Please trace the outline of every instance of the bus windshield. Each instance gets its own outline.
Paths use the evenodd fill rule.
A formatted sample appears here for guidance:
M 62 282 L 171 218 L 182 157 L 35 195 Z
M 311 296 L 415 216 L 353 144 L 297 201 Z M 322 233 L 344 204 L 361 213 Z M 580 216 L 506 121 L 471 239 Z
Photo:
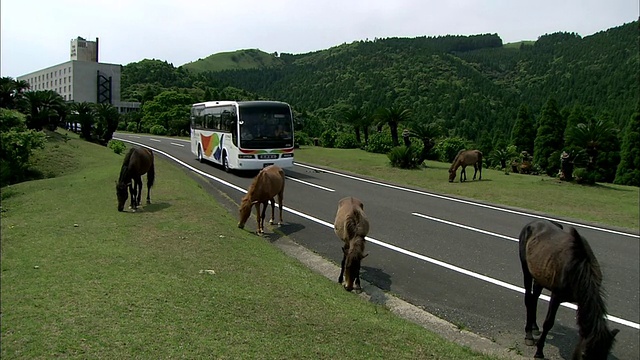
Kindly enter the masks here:
M 240 129 L 240 147 L 245 148 L 263 149 L 272 148 L 284 148 L 293 146 L 292 122 L 290 110 L 288 106 L 275 106 L 259 107 L 239 107 Z

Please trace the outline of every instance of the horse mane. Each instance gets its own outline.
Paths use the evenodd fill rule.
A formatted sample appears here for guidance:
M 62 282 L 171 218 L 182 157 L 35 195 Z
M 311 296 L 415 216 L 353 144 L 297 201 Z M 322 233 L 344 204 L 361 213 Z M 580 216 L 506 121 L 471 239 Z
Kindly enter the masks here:
M 569 266 L 574 272 L 573 278 L 568 280 L 574 284 L 574 299 L 578 301 L 577 320 L 581 337 L 586 338 L 598 339 L 602 336 L 609 336 L 604 318 L 607 313 L 607 309 L 604 299 L 605 294 L 601 285 L 602 281 L 602 274 L 600 266 L 588 242 L 581 236 L 580 236 L 575 228 L 571 227 L 568 232 L 574 237 L 572 249 L 572 260 Z
M 129 165 L 131 157 L 135 150 L 135 148 L 131 148 L 124 158 L 119 177 L 118 183 L 126 183 L 129 179 L 130 178 L 129 173 Z
M 461 149 L 463 150 L 460 150 L 454 158 L 454 159 L 451 165 L 450 170 L 452 170 L 456 165 L 457 164 L 460 157 L 462 153 L 466 151 L 466 149 Z

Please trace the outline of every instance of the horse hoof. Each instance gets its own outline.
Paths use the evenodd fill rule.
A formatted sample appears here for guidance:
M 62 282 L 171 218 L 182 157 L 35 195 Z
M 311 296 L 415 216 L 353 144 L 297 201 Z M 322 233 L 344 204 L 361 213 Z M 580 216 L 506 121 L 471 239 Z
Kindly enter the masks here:
M 525 345 L 528 346 L 534 346 L 535 344 L 535 340 L 533 339 L 525 339 Z
M 533 331 L 532 329 L 532 334 L 535 336 L 539 336 L 541 333 L 539 330 L 535 329 Z

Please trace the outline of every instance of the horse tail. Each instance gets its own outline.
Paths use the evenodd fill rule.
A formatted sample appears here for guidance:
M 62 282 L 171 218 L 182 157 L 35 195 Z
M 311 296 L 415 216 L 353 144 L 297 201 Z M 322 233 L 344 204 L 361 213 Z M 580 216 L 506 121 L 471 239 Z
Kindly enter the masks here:
M 122 183 L 127 181 L 129 163 L 132 155 L 135 150 L 135 148 L 131 148 L 127 154 L 125 155 L 121 169 L 119 177 L 119 183 Z
M 481 151 L 476 152 L 478 153 L 478 162 L 477 160 L 478 167 L 480 170 L 480 172 L 482 168 L 483 156 L 483 155 Z
M 150 167 L 147 173 L 147 184 L 148 188 L 151 188 L 153 186 L 155 178 L 155 174 L 154 163 L 152 162 Z
M 585 330 L 596 333 L 601 333 L 600 329 L 604 326 L 603 316 L 607 314 L 607 308 L 604 299 L 604 290 L 601 285 L 602 281 L 602 273 L 598 262 L 591 248 L 586 239 L 579 235 L 575 228 L 569 227 L 569 233 L 574 237 L 573 248 L 573 260 L 569 267 L 574 269 L 574 273 L 573 278 L 569 280 L 575 284 L 573 297 L 581 300 L 578 307 L 577 318 L 581 333 Z

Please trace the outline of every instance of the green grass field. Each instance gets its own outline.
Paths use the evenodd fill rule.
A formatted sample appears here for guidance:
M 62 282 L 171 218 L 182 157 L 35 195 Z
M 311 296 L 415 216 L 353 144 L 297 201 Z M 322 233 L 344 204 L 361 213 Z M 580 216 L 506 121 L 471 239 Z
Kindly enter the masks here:
M 598 184 L 594 186 L 585 186 L 560 181 L 555 178 L 511 173 L 507 175 L 502 171 L 483 169 L 483 181 L 472 181 L 473 169 L 467 169 L 468 182 L 458 183 L 460 168 L 455 182 L 448 183 L 448 171 L 450 164 L 431 161 L 426 161 L 426 168 L 414 170 L 405 170 L 391 167 L 386 155 L 369 153 L 358 149 L 336 149 L 317 147 L 303 147 L 295 152 L 295 159 L 300 162 L 319 165 L 343 170 L 392 183 L 421 188 L 431 192 L 478 200 L 489 203 L 531 210 L 570 219 L 620 227 L 633 232 L 638 232 L 640 219 L 639 208 L 640 188 L 610 184 Z
M 150 195 L 154 203 L 135 213 L 116 211 L 115 184 L 123 156 L 71 136 L 71 141 L 52 136 L 45 152 L 36 156 L 41 172 L 51 178 L 14 185 L 2 189 L 1 228 L 2 233 L 1 252 L 1 355 L 3 359 L 97 358 L 118 359 L 144 358 L 289 359 L 485 359 L 489 358 L 447 341 L 412 323 L 399 318 L 380 305 L 375 305 L 341 289 L 340 285 L 311 271 L 264 239 L 236 227 L 237 219 L 219 204 L 182 170 L 161 158 L 157 158 L 157 182 Z

